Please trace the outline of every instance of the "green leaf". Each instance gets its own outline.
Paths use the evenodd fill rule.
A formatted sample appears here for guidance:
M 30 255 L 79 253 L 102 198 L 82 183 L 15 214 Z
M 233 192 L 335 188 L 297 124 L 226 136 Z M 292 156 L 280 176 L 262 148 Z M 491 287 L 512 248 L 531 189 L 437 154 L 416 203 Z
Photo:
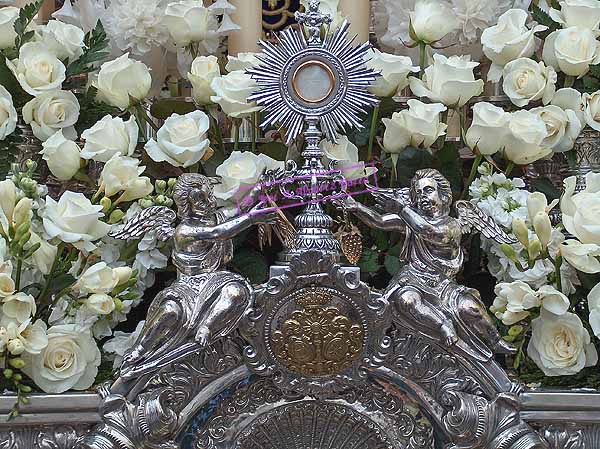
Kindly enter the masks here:
M 285 159 L 287 152 L 287 146 L 281 142 L 273 141 L 259 146 L 259 152 L 277 160 L 281 160 Z
M 105 31 L 101 21 L 98 21 L 96 27 L 88 33 L 86 35 L 84 39 L 85 50 L 82 56 L 75 61 L 68 65 L 66 73 L 67 77 L 83 74 L 95 70 L 94 64 L 105 59 L 110 54 L 109 49 L 109 42 Z
M 65 273 L 52 277 L 49 281 L 49 292 L 57 292 L 62 290 L 72 285 L 76 282 L 76 278 L 71 275 L 72 274 Z
M 453 192 L 461 192 L 463 187 L 462 159 L 461 160 L 457 144 L 452 142 L 446 142 L 444 146 L 441 150 L 435 152 L 434 156 L 436 160 L 436 168 L 450 181 Z
M 12 96 L 15 107 L 20 108 L 34 97 L 24 91 L 11 70 L 8 67 L 6 63 L 6 59 L 0 55 L 0 84 L 6 88 Z
M 14 28 L 17 35 L 15 39 L 15 47 L 17 50 L 21 48 L 21 46 L 31 40 L 34 36 L 34 31 L 27 31 L 27 29 L 40 9 L 44 1 L 45 0 L 39 0 L 29 4 L 20 9 L 19 16 L 15 21 Z
M 385 251 L 388 249 L 389 245 L 389 235 L 385 232 L 380 230 L 376 230 L 375 232 L 374 230 L 375 243 L 377 247 L 377 249 L 381 251 Z
M 561 191 L 547 178 L 539 178 L 531 181 L 531 186 L 533 190 L 545 194 L 547 198 L 551 201 L 555 199 L 560 199 L 561 195 Z
M 398 258 L 390 255 L 385 255 L 384 265 L 388 273 L 393 276 L 394 275 L 399 271 L 401 266 L 400 262 Z
M 182 115 L 195 111 L 196 107 L 194 103 L 186 102 L 181 100 L 169 99 L 164 99 L 153 103 L 150 112 L 153 117 L 161 120 L 165 120 L 175 113 Z
M 251 283 L 257 284 L 266 281 L 268 274 L 268 263 L 264 256 L 259 252 L 252 249 L 244 249 L 242 248 L 236 252 L 231 264 L 240 274 L 249 279 Z
M 379 257 L 379 252 L 367 248 L 363 250 L 363 254 L 359 263 L 361 271 L 368 273 L 376 273 L 382 266 L 378 263 Z
M 535 21 L 540 24 L 548 27 L 548 30 L 544 34 L 548 34 L 560 28 L 560 24 L 556 22 L 545 12 L 540 8 L 534 4 L 532 6 L 532 16 Z

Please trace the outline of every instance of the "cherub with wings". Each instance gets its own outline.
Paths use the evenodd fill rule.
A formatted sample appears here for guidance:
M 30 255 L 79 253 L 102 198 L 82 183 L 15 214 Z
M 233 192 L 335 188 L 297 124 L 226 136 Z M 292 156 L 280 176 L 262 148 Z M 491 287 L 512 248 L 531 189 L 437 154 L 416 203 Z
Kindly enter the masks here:
M 463 265 L 464 253 L 461 244 L 462 236 L 474 228 L 485 236 L 501 243 L 515 243 L 512 239 L 488 216 L 470 202 L 458 201 L 455 206 L 458 218 L 451 217 L 452 193 L 448 180 L 435 169 L 424 169 L 416 172 L 409 189 L 378 190 L 371 192 L 383 214 L 379 214 L 349 197 L 337 202 L 337 206 L 352 212 L 369 226 L 383 230 L 405 232 L 405 238 L 401 259 L 406 263 L 385 291 L 386 296 L 406 322 L 414 323 L 417 331 L 440 341 L 448 347 L 458 345 L 466 352 L 481 360 L 489 360 L 494 352 L 513 353 L 515 349 L 502 339 L 487 312 L 477 291 L 458 284 L 455 279 Z
M 125 356 L 121 369 L 121 382 L 128 382 L 150 373 L 210 344 L 231 332 L 251 305 L 253 290 L 245 278 L 225 270 L 225 266 L 233 257 L 233 237 L 254 224 L 276 223 L 276 212 L 261 213 L 259 204 L 249 211 L 240 211 L 236 208 L 218 208 L 212 186 L 217 181 L 199 174 L 184 174 L 179 177 L 174 190 L 174 200 L 177 207 L 177 215 L 169 208 L 156 206 L 143 210 L 123 227 L 110 234 L 116 238 L 126 240 L 140 238 L 149 232 L 156 232 L 157 238 L 164 241 L 172 239 L 174 244 L 172 259 L 178 271 L 178 278 L 173 284 L 158 294 L 150 306 L 144 327 L 135 345 Z M 257 187 L 251 196 L 260 191 Z

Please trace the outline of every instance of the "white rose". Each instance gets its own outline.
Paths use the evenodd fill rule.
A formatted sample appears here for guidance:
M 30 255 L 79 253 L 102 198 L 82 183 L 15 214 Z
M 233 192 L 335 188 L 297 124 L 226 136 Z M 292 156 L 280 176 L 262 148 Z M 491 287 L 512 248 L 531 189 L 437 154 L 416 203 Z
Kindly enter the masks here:
M 468 145 L 472 150 L 476 150 L 483 155 L 492 155 L 504 148 L 508 134 L 508 124 L 510 115 L 501 108 L 485 102 L 478 102 L 472 107 L 473 115 L 472 123 L 466 134 L 466 141 Z
M 600 23 L 600 2 L 596 0 L 563 0 L 559 1 L 560 11 L 550 7 L 549 13 L 550 17 L 556 22 L 562 24 L 564 28 L 575 26 L 597 30 Z
M 542 309 L 540 316 L 532 321 L 532 335 L 527 350 L 529 356 L 543 372 L 547 376 L 560 376 L 576 374 L 585 367 L 594 366 L 598 360 L 598 354 L 591 340 L 589 333 L 584 327 L 579 317 L 571 312 L 559 316 Z
M 76 26 L 55 20 L 51 20 L 45 25 L 36 30 L 38 35 L 36 40 L 41 41 L 58 59 L 73 62 L 83 55 L 85 32 Z
M 530 315 L 529 309 L 540 306 L 540 300 L 531 287 L 526 283 L 522 281 L 517 281 L 510 283 L 500 283 L 496 285 L 495 290 L 496 297 L 493 303 L 492 309 L 498 319 L 508 326 L 512 325 L 524 319 Z
M 75 286 L 85 294 L 92 293 L 109 293 L 117 286 L 119 279 L 117 273 L 104 262 L 98 262 L 85 270 L 85 271 L 80 277 Z
M 157 133 L 156 141 L 150 138 L 145 147 L 146 151 L 152 160 L 159 162 L 165 161 L 174 166 L 187 168 L 199 162 L 206 153 L 209 148 L 210 143 L 207 132 L 210 126 L 209 118 L 203 111 L 197 110 L 184 115 L 174 114 L 167 119 Z
M 27 103 L 23 108 L 23 118 L 25 122 L 31 125 L 33 133 L 42 142 L 46 140 L 60 129 L 67 138 L 73 140 L 77 138 L 77 134 L 74 127 L 79 117 L 80 111 L 80 106 L 77 99 L 73 93 L 69 91 L 56 90 L 42 93 Z
M 584 120 L 587 125 L 596 130 L 600 132 L 600 91 L 597 91 L 591 94 L 587 93 L 582 94 L 583 114 Z
M 503 89 L 505 93 L 516 106 L 523 107 L 530 102 L 542 99 L 544 104 L 548 104 L 551 100 L 555 92 L 555 86 L 557 79 L 557 75 L 555 71 L 552 67 L 546 67 L 543 62 L 536 62 L 528 58 L 520 58 L 506 64 L 503 70 Z
M 526 11 L 519 9 L 510 9 L 500 16 L 496 25 L 483 30 L 481 38 L 484 54 L 493 62 L 488 74 L 488 80 L 495 82 L 499 81 L 501 77 L 503 67 L 508 63 L 519 58 L 530 58 L 534 53 L 536 48 L 535 33 L 547 30 L 546 26 L 538 25 L 531 29 L 526 28 L 526 23 L 528 19 L 528 15 Z
M 216 198 L 226 201 L 233 199 L 239 200 L 251 191 L 265 171 L 279 168 L 283 168 L 284 163 L 273 159 L 263 154 L 257 155 L 248 151 L 245 152 L 235 151 L 216 169 L 216 175 L 221 178 L 221 183 L 215 186 L 214 193 Z
M 575 193 L 577 181 L 575 177 L 570 177 L 564 180 L 565 191 L 561 199 L 561 207 L 563 222 L 566 230 L 584 244 L 591 244 L 600 245 L 600 173 L 590 173 L 586 174 L 586 188 L 578 193 Z
M 582 94 L 573 88 L 563 88 L 556 91 L 554 96 L 552 99 L 551 104 L 559 107 L 566 111 L 567 110 L 571 110 L 575 112 L 581 124 L 582 129 L 585 125 L 584 106 Z
M 112 297 L 106 294 L 102 293 L 97 293 L 91 295 L 83 301 L 86 307 L 96 314 L 101 315 L 108 315 L 115 310 L 115 305 L 114 301 Z
M 261 63 L 257 56 L 259 53 L 249 52 L 241 52 L 236 56 L 228 55 L 227 57 L 228 61 L 225 67 L 227 72 L 240 71 L 244 71 L 250 68 L 257 66 Z
M 81 193 L 66 191 L 61 196 L 58 202 L 47 195 L 45 207 L 41 213 L 44 229 L 50 238 L 59 238 L 62 242 L 72 243 L 80 249 L 91 250 L 95 248 L 92 242 L 106 236 L 111 226 L 98 220 L 103 216 L 101 205 L 94 205 Z
M 31 317 L 35 315 L 37 308 L 35 298 L 31 295 L 22 292 L 18 292 L 6 297 L 2 300 L 3 304 L 2 309 L 3 314 L 10 318 L 16 319 L 19 323 L 23 323 Z
M 0 297 L 6 297 L 12 295 L 15 291 L 15 284 L 10 274 L 4 273 L 0 273 Z
M 17 112 L 14 106 L 11 94 L 0 84 L 0 141 L 4 140 L 9 135 L 13 133 L 16 128 L 17 118 Z
M 74 141 L 65 139 L 62 130 L 59 130 L 42 144 L 43 149 L 40 153 L 46 162 L 51 173 L 58 179 L 64 181 L 69 180 L 77 173 L 81 166 L 80 148 Z
M 600 282 L 590 291 L 587 298 L 588 300 L 588 308 L 590 312 L 589 321 L 591 327 L 596 337 L 600 338 Z
M 448 58 L 440 54 L 434 54 L 434 63 L 425 69 L 425 73 L 422 80 L 415 77 L 410 77 L 410 88 L 414 95 L 421 97 L 426 97 L 435 102 L 440 102 L 449 107 L 462 107 L 473 97 L 479 95 L 483 92 L 484 83 L 483 80 L 475 80 L 473 70 L 479 63 L 470 61 L 470 56 L 452 56 Z
M 250 76 L 241 71 L 235 71 L 225 75 L 214 79 L 211 84 L 211 88 L 215 92 L 215 96 L 211 96 L 211 101 L 220 105 L 224 113 L 234 118 L 238 118 L 246 116 L 262 109 L 254 103 L 248 103 L 247 98 L 258 90 L 258 85 Z
M 114 60 L 103 63 L 96 79 L 94 85 L 98 90 L 97 95 L 97 99 L 105 102 L 110 105 L 123 109 L 130 107 L 131 103 L 130 97 L 138 101 L 145 99 L 148 94 L 152 83 L 152 79 L 148 67 L 141 62 L 129 59 L 128 52 Z
M 8 6 L 0 8 L 0 50 L 13 48 L 15 44 L 16 32 L 14 29 L 14 24 L 19 15 L 19 8 L 11 6 Z
M 213 54 L 208 56 L 200 56 L 194 59 L 191 65 L 190 72 L 188 72 L 187 76 L 192 85 L 192 95 L 197 104 L 204 105 L 211 104 L 211 97 L 215 94 L 211 87 L 211 84 L 214 79 L 220 76 L 220 70 L 218 60 Z
M 164 20 L 171 36 L 177 45 L 186 46 L 193 42 L 213 41 L 218 40 L 218 22 L 216 18 L 209 9 L 203 6 L 202 2 L 195 0 L 183 0 L 167 4 L 165 11 Z
M 21 353 L 25 352 L 29 354 L 39 354 L 47 345 L 48 341 L 46 333 L 47 326 L 42 320 L 38 320 L 33 324 L 31 324 L 31 319 L 27 319 L 23 323 L 19 324 L 11 322 L 7 325 L 6 332 L 6 340 L 10 340 L 12 342 L 18 342 L 21 349 Z
M 105 197 L 110 197 L 121 191 L 121 195 L 115 202 L 115 204 L 142 198 L 152 193 L 153 187 L 149 178 L 140 176 L 145 170 L 145 166 L 140 166 L 140 160 L 125 156 L 121 156 L 117 154 L 112 157 L 105 165 L 101 173 L 99 181 L 101 190 L 104 190 Z
M 23 370 L 45 393 L 61 393 L 70 389 L 85 390 L 93 385 L 101 360 L 101 354 L 90 332 L 74 324 L 52 326 L 47 332 L 48 344 L 40 354 L 27 357 L 28 362 Z
M 410 11 L 411 38 L 416 41 L 430 44 L 438 41 L 459 28 L 459 22 L 453 10 L 448 4 L 439 2 L 438 0 L 416 0 L 414 11 Z
M 6 60 L 6 64 L 15 76 L 22 88 L 28 93 L 34 96 L 39 95 L 44 92 L 56 90 L 61 88 L 63 82 L 66 78 L 66 69 L 63 63 L 46 48 L 42 43 L 36 42 L 30 42 L 23 45 L 20 49 L 18 58 L 12 61 Z
M 539 116 L 532 112 L 524 110 L 520 110 L 510 114 L 508 125 L 508 134 L 504 148 L 504 154 L 505 158 L 514 163 L 520 165 L 524 165 L 529 164 L 552 154 L 552 149 L 542 145 L 547 136 L 546 124 Z
M 437 103 L 433 104 L 425 104 L 415 99 L 411 99 L 407 101 L 409 109 L 394 113 L 391 119 L 385 118 L 382 120 L 386 127 L 384 135 L 383 144 L 386 152 L 393 153 L 399 153 L 408 146 L 428 148 L 441 136 L 445 135 L 447 126 L 440 121 L 440 113 L 446 110 L 445 106 Z
M 391 54 L 383 53 L 377 49 L 372 49 L 365 55 L 366 65 L 367 68 L 380 72 L 381 74 L 369 88 L 370 92 L 379 97 L 391 97 L 397 94 L 409 84 L 408 75 L 412 72 L 419 72 L 419 67 L 414 67 L 410 58 L 406 56 L 399 56 Z
M 106 162 L 115 155 L 131 156 L 135 151 L 138 140 L 139 129 L 134 117 L 130 117 L 128 121 L 124 122 L 122 118 L 106 115 L 92 127 L 84 131 L 81 136 L 85 143 L 80 156 L 85 159 L 90 159 L 101 162 Z
M 547 137 L 543 140 L 542 145 L 551 148 L 555 152 L 565 152 L 572 149 L 582 129 L 581 123 L 574 111 L 570 109 L 564 110 L 557 106 L 551 105 L 543 107 L 535 108 L 530 111 L 540 116 L 546 125 L 547 133 Z
M 337 161 L 335 168 L 341 170 L 346 179 L 353 180 L 369 177 L 378 170 L 374 167 L 365 167 L 364 162 L 359 161 L 359 149 L 349 140 L 347 136 L 338 136 L 338 142 L 335 144 L 323 139 L 320 145 L 325 157 L 323 162 L 327 165 L 332 161 Z
M 592 274 L 600 272 L 600 260 L 597 258 L 600 257 L 600 246 L 592 243 L 584 244 L 576 240 L 570 239 L 562 243 L 559 247 L 560 255 L 573 267 L 582 272 Z
M 546 38 L 544 44 L 542 58 L 549 65 L 569 76 L 580 77 L 586 74 L 589 70 L 590 65 L 594 65 L 600 63 L 600 42 L 597 41 L 595 33 L 589 29 L 576 27 L 572 27 L 555 31 Z

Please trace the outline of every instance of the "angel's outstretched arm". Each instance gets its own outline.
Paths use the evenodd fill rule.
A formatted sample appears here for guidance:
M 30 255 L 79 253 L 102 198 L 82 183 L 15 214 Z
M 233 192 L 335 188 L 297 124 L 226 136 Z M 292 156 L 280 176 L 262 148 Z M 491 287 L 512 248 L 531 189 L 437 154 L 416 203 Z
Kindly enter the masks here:
M 214 226 L 196 226 L 192 223 L 184 221 L 181 227 L 177 232 L 179 238 L 205 240 L 227 240 L 231 239 L 254 224 L 258 223 L 259 215 L 244 214 Z
M 380 214 L 373 210 L 356 201 L 352 197 L 347 197 L 343 199 L 335 200 L 334 204 L 338 207 L 344 208 L 355 215 L 368 226 L 377 229 L 391 231 L 402 231 L 404 228 L 404 223 L 398 215 L 394 214 Z
M 403 207 L 399 214 L 405 224 L 414 231 L 420 233 L 434 233 L 437 229 L 427 221 L 418 213 L 409 207 Z

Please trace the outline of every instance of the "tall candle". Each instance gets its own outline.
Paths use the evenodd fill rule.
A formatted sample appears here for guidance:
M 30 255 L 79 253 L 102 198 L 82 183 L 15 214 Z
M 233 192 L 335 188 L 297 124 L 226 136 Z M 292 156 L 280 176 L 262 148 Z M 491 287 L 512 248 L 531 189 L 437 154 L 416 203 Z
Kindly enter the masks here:
M 257 43 L 262 37 L 262 0 L 229 0 L 232 5 L 237 8 L 231 15 L 232 20 L 242 28 L 229 33 L 229 54 L 234 56 L 243 52 L 257 52 L 261 50 Z
M 357 34 L 357 43 L 361 43 L 369 40 L 369 30 L 371 13 L 370 8 L 370 0 L 340 0 L 339 5 L 339 9 L 343 16 L 345 16 L 350 23 L 349 35 L 352 37 Z

